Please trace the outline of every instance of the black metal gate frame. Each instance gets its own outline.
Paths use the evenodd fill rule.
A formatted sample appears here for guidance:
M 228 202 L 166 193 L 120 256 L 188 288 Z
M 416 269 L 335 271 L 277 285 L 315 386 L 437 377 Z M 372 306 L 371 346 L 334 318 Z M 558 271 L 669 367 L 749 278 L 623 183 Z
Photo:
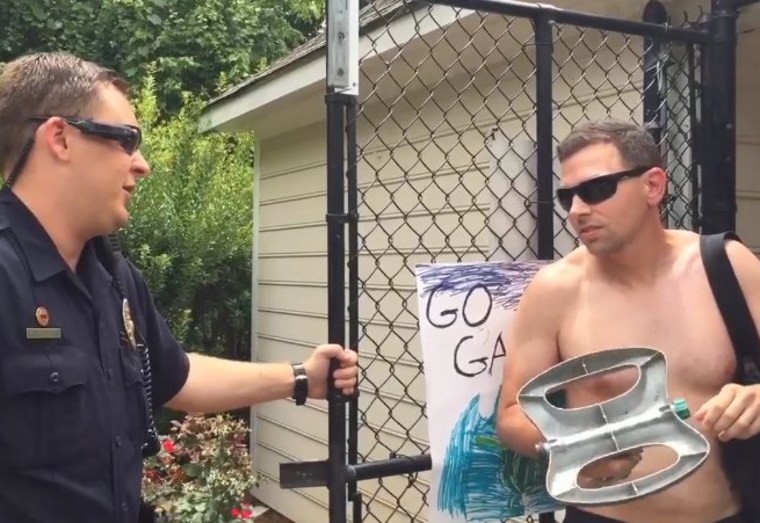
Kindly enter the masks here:
M 429 3 L 529 19 L 533 22 L 536 65 L 537 206 L 538 259 L 553 258 L 552 147 L 552 23 L 562 23 L 702 46 L 705 57 L 702 73 L 703 88 L 701 106 L 700 144 L 702 233 L 735 230 L 736 200 L 736 23 L 740 9 L 760 0 L 711 0 L 710 18 L 706 25 L 696 28 L 675 28 L 662 23 L 621 20 L 539 4 L 505 0 L 435 0 Z M 327 114 L 327 154 L 328 340 L 358 351 L 358 231 L 356 113 L 357 98 L 329 88 L 326 96 Z M 348 502 L 353 503 L 352 520 L 357 523 L 362 520 L 361 497 L 357 489 L 357 481 L 425 471 L 432 467 L 429 454 L 364 463 L 357 463 L 358 406 L 356 397 L 346 400 L 331 386 L 329 396 L 329 452 L 327 461 L 281 464 L 280 482 L 283 488 L 327 486 L 329 490 L 329 522 L 346 523 Z M 347 308 L 344 292 L 346 279 L 346 253 L 348 257 L 349 304 Z M 541 522 L 555 521 L 552 513 L 538 515 Z M 346 344 L 345 311 L 349 314 L 348 344 Z M 345 250 L 347 226 L 349 251 Z

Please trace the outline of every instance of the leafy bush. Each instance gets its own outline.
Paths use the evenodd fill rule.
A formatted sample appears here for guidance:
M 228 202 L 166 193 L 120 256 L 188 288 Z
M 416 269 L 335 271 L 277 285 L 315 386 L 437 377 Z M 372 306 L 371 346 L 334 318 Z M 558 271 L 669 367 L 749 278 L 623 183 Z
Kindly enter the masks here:
M 152 168 L 151 175 L 140 182 L 131 204 L 131 224 L 120 234 L 125 254 L 143 271 L 158 307 L 179 340 L 191 349 L 238 359 L 249 359 L 250 332 L 253 182 L 253 140 L 252 135 L 198 134 L 198 120 L 204 101 L 186 95 L 180 112 L 166 121 L 160 120 L 154 80 L 149 75 L 137 98 L 136 105 L 139 121 L 144 130 L 145 142 L 141 149 Z
M 169 521 L 180 521 L 184 523 L 223 523 L 252 521 L 252 512 L 249 505 L 251 489 L 258 485 L 260 479 L 252 472 L 248 449 L 248 430 L 243 423 L 227 414 L 212 416 L 188 415 L 181 421 L 174 421 L 169 435 L 162 438 L 161 452 L 146 460 L 143 481 L 143 494 L 145 501 L 154 505 L 160 515 L 167 516 Z

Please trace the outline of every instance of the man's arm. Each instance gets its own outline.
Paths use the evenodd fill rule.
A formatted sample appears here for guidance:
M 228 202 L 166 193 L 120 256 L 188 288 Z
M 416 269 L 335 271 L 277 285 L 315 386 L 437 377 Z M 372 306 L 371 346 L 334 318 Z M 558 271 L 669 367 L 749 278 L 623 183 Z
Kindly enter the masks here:
M 536 275 L 526 289 L 519 304 L 512 324 L 507 335 L 506 354 L 497 422 L 497 433 L 503 444 L 520 454 L 536 458 L 535 445 L 544 439 L 540 432 L 524 413 L 516 401 L 517 394 L 521 387 L 536 375 L 559 362 L 559 353 L 557 341 L 562 300 L 558 298 L 562 291 L 553 284 L 557 268 L 554 264 L 541 269 Z
M 188 376 L 183 388 L 165 405 L 172 409 L 196 413 L 211 413 L 242 408 L 269 401 L 291 397 L 294 392 L 295 379 L 292 367 L 287 363 L 256 363 L 226 360 L 194 353 L 189 355 L 190 363 Z M 340 366 L 335 372 L 335 386 L 347 395 L 352 394 L 356 383 L 357 357 L 355 352 L 346 350 L 337 345 L 323 345 L 316 348 L 312 355 L 304 364 L 308 380 L 308 396 L 312 398 L 326 398 L 330 358 L 337 358 Z

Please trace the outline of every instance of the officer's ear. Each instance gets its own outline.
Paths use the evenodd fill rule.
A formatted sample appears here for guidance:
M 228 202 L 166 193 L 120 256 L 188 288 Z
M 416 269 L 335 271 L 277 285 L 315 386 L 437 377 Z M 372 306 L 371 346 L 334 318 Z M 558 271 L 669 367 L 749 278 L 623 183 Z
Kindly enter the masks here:
M 44 144 L 45 148 L 53 158 L 61 162 L 69 162 L 71 154 L 70 141 L 74 132 L 77 132 L 76 129 L 66 123 L 64 119 L 59 117 L 52 117 L 47 120 L 37 129 L 36 134 L 35 141 Z

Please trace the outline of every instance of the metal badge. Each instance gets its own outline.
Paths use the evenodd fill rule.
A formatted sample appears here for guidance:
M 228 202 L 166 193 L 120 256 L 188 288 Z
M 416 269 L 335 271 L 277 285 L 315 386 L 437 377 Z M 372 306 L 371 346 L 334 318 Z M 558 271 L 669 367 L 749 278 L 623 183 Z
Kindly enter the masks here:
M 36 309 L 35 314 L 37 322 L 40 327 L 47 327 L 49 323 L 49 315 L 48 311 L 45 307 L 41 307 L 41 306 Z
M 136 343 L 134 323 L 132 319 L 131 312 L 128 301 L 125 297 L 122 306 L 122 314 L 125 331 L 128 338 L 130 344 L 132 348 L 136 348 Z

